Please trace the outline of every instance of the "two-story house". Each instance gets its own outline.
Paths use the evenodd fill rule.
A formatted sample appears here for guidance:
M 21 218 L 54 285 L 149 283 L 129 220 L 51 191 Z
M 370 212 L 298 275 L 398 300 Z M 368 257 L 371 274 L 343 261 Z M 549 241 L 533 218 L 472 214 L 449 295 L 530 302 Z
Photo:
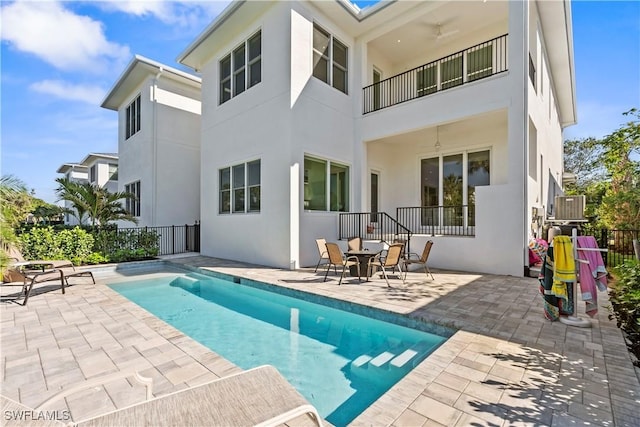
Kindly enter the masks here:
M 118 192 L 118 174 L 119 166 L 118 153 L 90 153 L 79 163 L 85 167 L 88 173 L 87 179 L 89 183 L 105 189 L 112 193 Z
M 200 219 L 200 135 L 201 131 L 200 116 L 200 78 L 190 74 L 140 56 L 135 56 L 103 101 L 101 107 L 118 112 L 118 151 L 120 158 L 118 177 L 118 191 L 135 194 L 136 199 L 127 201 L 127 210 L 137 218 L 139 226 L 158 226 L 191 224 Z
M 81 183 L 85 183 L 88 182 L 88 170 L 86 166 L 78 163 L 65 163 L 58 168 L 56 172 L 64 175 L 64 177 L 70 181 Z M 70 201 L 66 200 L 64 202 L 64 207 L 67 211 L 64 216 L 64 223 L 67 225 L 79 225 L 80 223 L 77 217 L 70 212 L 73 212 L 73 207 Z
M 527 241 L 550 203 L 550 190 L 560 184 L 563 171 L 562 130 L 576 121 L 575 90 L 570 3 L 566 1 L 494 1 L 382 2 L 361 11 L 347 0 L 232 2 L 177 59 L 202 74 L 201 181 L 202 254 L 279 267 L 314 265 L 318 258 L 314 238 L 336 240 L 392 226 L 410 236 L 411 251 L 419 251 L 428 238 L 435 241 L 430 261 L 436 267 L 521 276 L 528 262 Z

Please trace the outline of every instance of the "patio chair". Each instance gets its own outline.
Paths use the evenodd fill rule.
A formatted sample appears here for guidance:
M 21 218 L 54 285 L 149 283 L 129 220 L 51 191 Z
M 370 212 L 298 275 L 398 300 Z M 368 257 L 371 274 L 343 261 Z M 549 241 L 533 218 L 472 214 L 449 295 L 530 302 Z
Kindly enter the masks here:
M 363 246 L 362 243 L 362 239 L 359 237 L 353 237 L 348 240 L 348 251 L 358 251 L 362 250 Z
M 360 264 L 358 258 L 354 256 L 345 256 L 342 252 L 339 247 L 336 243 L 326 243 L 326 248 L 329 258 L 325 275 L 324 281 L 326 281 L 330 267 L 333 265 L 335 270 L 338 265 L 342 267 L 342 271 L 341 276 L 339 282 L 340 286 L 347 267 L 356 266 L 359 272 Z M 360 274 L 359 276 L 359 282 L 360 280 Z
M 382 270 L 382 274 L 388 286 L 390 286 L 386 270 L 389 269 L 395 269 L 396 266 L 401 270 L 399 263 L 402 261 L 402 255 L 404 244 L 400 243 L 395 243 L 390 245 L 389 246 L 385 256 L 377 255 L 369 260 L 368 268 L 370 271 L 372 267 L 377 267 Z
M 319 255 L 319 259 L 315 269 L 314 272 L 316 272 L 320 265 L 324 260 L 329 261 L 329 258 L 328 253 L 326 247 L 326 240 L 323 238 L 319 239 L 316 239 L 316 242 Z M 334 265 L 334 269 L 336 268 Z M 336 269 L 336 273 L 337 275 L 337 271 Z
M 425 273 L 428 278 L 430 274 L 432 280 L 435 280 L 429 268 L 428 267 L 427 262 L 429 257 L 430 251 L 433 245 L 433 241 L 429 240 L 426 243 L 421 256 L 419 256 L 415 253 L 408 254 L 410 256 L 402 261 L 405 267 L 405 281 L 407 275 L 408 269 L 411 264 L 418 264 L 423 266 Z
M 64 279 L 68 286 L 68 278 L 72 277 L 89 276 L 92 280 L 93 284 L 95 284 L 95 280 L 92 272 L 88 270 L 77 270 L 71 261 L 67 260 L 25 260 L 21 252 L 15 246 L 10 246 L 8 252 L 9 258 L 14 260 L 9 266 L 10 269 L 16 269 L 20 272 L 30 274 L 34 272 L 45 272 L 48 270 L 60 270 L 64 275 Z
M 162 426 L 202 425 L 229 426 L 279 426 L 306 414 L 319 427 L 323 424 L 317 411 L 273 366 L 264 365 L 191 388 L 141 402 L 137 404 L 83 420 L 74 420 L 72 425 L 83 426 L 112 426 L 139 425 Z M 81 385 L 64 390 L 41 404 L 36 410 L 46 410 L 45 406 L 56 400 L 78 391 L 84 386 Z M 104 384 L 108 379 L 86 382 L 84 388 L 89 387 L 93 384 Z M 11 400 L 3 397 L 2 408 Z M 136 373 L 137 376 L 148 383 L 149 380 Z M 132 376 L 124 371 L 123 375 Z

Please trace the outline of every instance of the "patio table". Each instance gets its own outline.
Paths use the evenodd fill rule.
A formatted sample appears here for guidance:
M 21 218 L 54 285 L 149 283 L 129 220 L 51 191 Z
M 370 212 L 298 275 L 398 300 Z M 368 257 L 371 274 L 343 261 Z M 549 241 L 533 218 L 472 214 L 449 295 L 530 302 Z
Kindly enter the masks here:
M 357 276 L 361 280 L 363 271 L 366 272 L 366 280 L 368 280 L 370 276 L 369 265 L 369 260 L 379 254 L 382 251 L 356 250 L 351 250 L 347 252 L 347 256 L 355 256 L 359 260 L 359 265 L 350 267 L 350 275 L 354 277 Z

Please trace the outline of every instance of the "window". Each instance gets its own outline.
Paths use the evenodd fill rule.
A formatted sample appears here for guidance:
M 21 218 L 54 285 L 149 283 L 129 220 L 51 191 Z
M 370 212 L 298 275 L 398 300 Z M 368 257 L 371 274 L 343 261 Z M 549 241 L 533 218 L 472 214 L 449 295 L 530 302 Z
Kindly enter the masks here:
M 466 219 L 469 226 L 475 225 L 475 187 L 490 184 L 490 154 L 489 150 L 475 152 L 463 153 L 425 159 L 421 160 L 421 206 L 426 207 L 440 207 L 436 209 L 422 209 L 422 225 L 441 225 L 448 226 L 464 224 L 464 211 L 463 206 L 468 206 Z
M 220 104 L 225 102 L 261 82 L 261 31 L 258 32 L 235 49 L 221 60 L 219 64 L 220 70 Z
M 417 71 L 417 92 L 418 96 L 422 96 L 433 93 L 437 92 L 437 69 L 435 64 L 431 64 L 423 67 Z
M 109 180 L 117 180 L 118 178 L 118 166 L 115 164 L 110 164 L 108 165 L 109 169 L 108 173 L 109 175 Z
M 350 187 L 349 178 L 349 170 L 348 166 L 343 165 L 320 159 L 305 156 L 304 163 L 304 205 L 307 210 L 348 212 L 349 208 L 349 191 Z
M 97 177 L 97 165 L 94 164 L 90 169 L 90 183 L 96 183 Z
M 141 97 L 139 94 L 134 101 L 126 108 L 126 130 L 125 128 L 126 135 L 125 139 L 129 139 L 133 135 L 138 132 L 141 128 L 141 119 L 140 115 L 141 105 Z
M 472 81 L 492 75 L 493 52 L 493 48 L 491 44 L 470 51 L 467 55 L 467 81 Z
M 533 85 L 534 89 L 536 89 L 536 71 L 535 64 L 531 56 L 531 54 L 529 54 L 529 76 L 530 80 Z
M 140 181 L 137 181 L 132 183 L 125 185 L 125 192 L 130 194 L 134 196 L 133 198 L 127 198 L 125 203 L 125 207 L 126 211 L 130 214 L 135 217 L 139 217 L 141 212 L 140 205 L 141 192 Z
M 346 94 L 348 93 L 348 49 L 346 46 L 320 27 L 314 24 L 313 37 L 313 75 L 317 78 Z
M 219 202 L 219 213 L 223 214 L 253 212 L 260 212 L 261 206 L 261 170 L 260 159 L 246 163 L 244 163 L 225 168 L 219 170 L 219 189 L 220 193 Z

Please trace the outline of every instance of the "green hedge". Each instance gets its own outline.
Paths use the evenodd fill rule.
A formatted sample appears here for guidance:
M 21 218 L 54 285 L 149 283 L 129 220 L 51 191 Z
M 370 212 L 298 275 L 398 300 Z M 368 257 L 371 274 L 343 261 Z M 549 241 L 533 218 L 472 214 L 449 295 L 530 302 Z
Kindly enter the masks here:
M 615 318 L 617 322 L 617 326 L 622 329 L 628 341 L 627 345 L 632 354 L 636 357 L 634 364 L 640 367 L 640 260 L 627 260 L 613 269 L 616 279 L 613 283 L 610 290 L 610 299 L 613 313 L 608 316 L 610 320 Z
M 46 260 L 59 259 L 70 259 L 75 265 L 86 264 L 96 264 L 110 262 L 119 262 L 155 258 L 159 252 L 159 235 L 154 231 L 147 231 L 143 229 L 129 229 L 119 232 L 112 229 L 104 229 L 88 230 L 78 227 L 55 230 L 52 226 L 46 227 L 32 227 L 23 230 L 19 237 L 24 257 L 28 260 L 42 259 Z

